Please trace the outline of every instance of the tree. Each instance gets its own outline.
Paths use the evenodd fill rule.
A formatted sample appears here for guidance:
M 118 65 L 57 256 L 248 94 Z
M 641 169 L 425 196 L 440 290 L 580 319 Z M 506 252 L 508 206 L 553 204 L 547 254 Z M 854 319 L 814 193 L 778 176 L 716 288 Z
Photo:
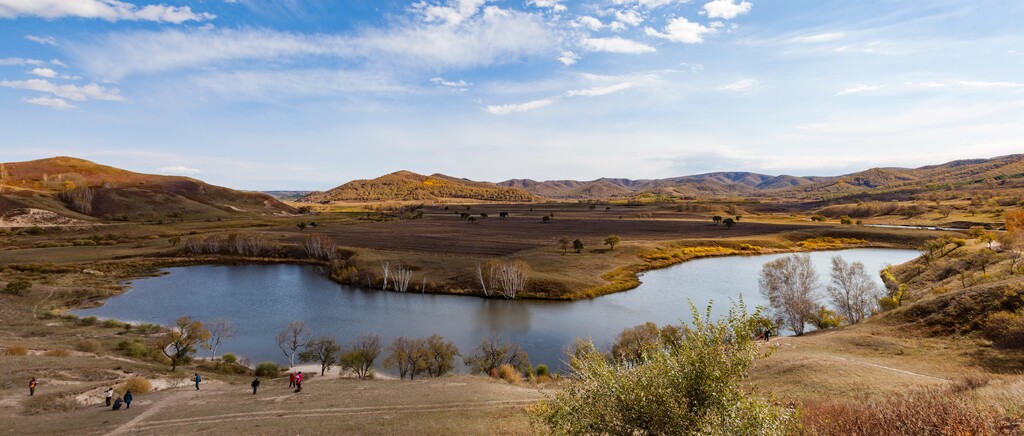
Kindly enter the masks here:
M 298 350 L 311 340 L 313 334 L 306 329 L 305 322 L 300 320 L 293 320 L 276 338 L 276 342 L 279 348 L 289 360 L 289 367 L 295 367 L 294 363 L 298 353 Z
M 810 320 L 813 313 L 818 307 L 816 289 L 818 285 L 818 278 L 810 259 L 809 255 L 790 255 L 764 264 L 759 281 L 761 293 L 768 300 L 773 314 L 798 335 L 803 334 L 806 323 Z
M 305 222 L 301 222 L 297 224 L 296 225 L 300 232 L 306 229 L 307 228 L 307 224 Z
M 440 377 L 449 373 L 454 370 L 455 357 L 460 355 L 458 348 L 451 341 L 447 341 L 440 335 L 434 334 L 422 342 L 424 349 L 424 359 L 426 366 L 427 375 L 433 377 Z
M 716 225 L 721 222 L 723 221 L 723 217 L 719 215 L 716 215 L 712 217 L 712 219 L 715 223 Z
M 483 212 L 479 214 L 479 215 L 481 219 L 485 219 L 488 218 L 488 214 Z
M 991 250 L 994 242 L 997 240 L 996 235 L 990 232 L 985 232 L 977 238 L 979 242 L 987 244 L 989 249 Z
M 365 379 L 372 368 L 375 361 L 381 353 L 381 340 L 379 336 L 370 334 L 361 336 L 351 342 L 349 350 L 345 352 L 341 360 L 343 368 L 353 370 L 360 379 Z
M 878 286 L 867 273 L 862 262 L 849 263 L 840 256 L 834 256 L 831 261 L 832 265 L 830 277 L 832 282 L 826 287 L 826 291 L 832 303 L 843 317 L 852 324 L 860 322 L 877 309 L 877 302 L 882 296 Z
M 507 212 L 500 212 L 499 214 L 499 218 L 504 219 L 509 217 L 509 213 Z
M 566 254 L 569 247 L 571 243 L 571 240 L 567 237 L 563 237 L 558 240 L 560 248 L 563 250 L 563 254 Z
M 498 264 L 497 268 L 493 270 L 493 280 L 497 282 L 499 292 L 507 299 L 515 299 L 518 293 L 525 289 L 529 281 L 529 277 L 531 269 L 527 262 L 520 260 L 515 260 Z
M 223 341 L 236 337 L 237 333 L 233 325 L 228 319 L 222 318 L 218 318 L 206 322 L 206 326 L 210 334 L 208 339 L 203 342 L 202 347 L 211 352 L 211 357 L 216 358 L 220 347 Z
M 655 352 L 662 347 L 661 336 L 661 332 L 656 324 L 652 322 L 647 323 L 628 328 L 619 333 L 611 349 L 613 358 L 620 364 L 628 366 L 635 366 L 644 362 L 649 354 Z
M 580 253 L 584 248 L 584 243 L 579 239 L 577 239 L 573 241 L 573 247 L 576 253 Z
M 6 168 L 5 164 L 0 163 L 0 181 L 5 181 L 9 179 L 9 173 L 7 169 Z
M 175 246 L 181 243 L 181 236 L 174 236 L 168 239 L 168 242 L 171 246 Z
M 545 223 L 549 223 L 551 219 L 551 217 L 546 215 L 542 217 L 542 222 Z
M 298 354 L 300 361 L 304 363 L 319 363 L 321 366 L 321 375 L 323 376 L 326 372 L 339 363 L 339 360 L 342 349 L 333 336 L 328 335 L 315 339 L 308 340 L 304 346 L 305 350 Z
M 500 336 L 489 336 L 482 339 L 481 343 L 470 356 L 465 356 L 463 360 L 473 374 L 490 374 L 503 364 L 509 364 L 522 372 L 531 367 L 527 354 L 522 347 L 505 339 L 504 342 Z
M 397 368 L 399 372 L 400 378 L 404 380 L 407 374 L 412 381 L 417 374 L 421 373 L 425 369 L 425 364 L 421 350 L 421 339 L 414 340 L 403 337 L 399 337 L 394 339 L 387 349 L 390 353 L 384 362 L 385 366 Z
M 737 215 L 734 217 L 736 222 L 739 222 L 741 220 L 742 216 L 743 215 Z
M 736 223 L 734 219 L 732 218 L 725 218 L 722 222 L 726 225 L 727 229 L 731 229 Z
M 382 267 L 383 279 L 382 290 L 386 290 L 391 270 L 389 262 L 382 262 Z
M 793 412 L 749 393 L 744 385 L 750 365 L 763 356 L 755 339 L 760 328 L 757 315 L 746 315 L 742 302 L 725 316 L 712 318 L 709 311 L 704 317 L 693 307 L 694 321 L 683 327 L 677 346 L 660 348 L 649 354 L 646 361 L 638 365 L 629 365 L 609 360 L 592 346 L 583 347 L 573 366 L 574 374 L 561 384 L 554 397 L 528 409 L 532 422 L 545 426 L 554 434 L 671 435 L 757 435 L 778 436 L 791 434 L 796 422 Z
M 406 292 L 409 283 L 413 272 L 411 269 L 398 265 L 395 269 L 395 276 L 393 282 L 395 290 L 402 292 Z
M 604 245 L 608 245 L 610 248 L 610 250 L 614 250 L 616 245 L 621 241 L 620 237 L 616 235 L 610 235 L 604 239 Z
M 170 328 L 168 332 L 157 340 L 157 345 L 171 361 L 173 372 L 179 364 L 188 362 L 193 354 L 197 351 L 197 347 L 209 338 L 210 334 L 202 322 L 192 319 L 188 316 L 181 316 Z
M 1005 217 L 1005 225 L 1007 232 L 1012 233 L 1024 229 L 1024 209 L 1017 209 L 1006 212 Z

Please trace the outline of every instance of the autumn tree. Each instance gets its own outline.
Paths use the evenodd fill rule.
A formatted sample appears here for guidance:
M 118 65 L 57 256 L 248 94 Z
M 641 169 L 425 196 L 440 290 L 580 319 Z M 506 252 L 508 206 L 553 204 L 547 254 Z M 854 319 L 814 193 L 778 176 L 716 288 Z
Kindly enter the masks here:
M 1024 230 L 1024 209 L 1017 209 L 1006 212 L 1005 217 L 1005 225 L 1007 232 L 1013 233 L 1020 230 Z
M 645 361 L 648 354 L 657 351 L 662 345 L 661 331 L 655 323 L 651 322 L 624 329 L 616 338 L 611 350 L 613 358 L 619 363 L 624 365 L 631 366 L 639 365 Z
M 237 334 L 233 324 L 228 319 L 222 318 L 207 321 L 206 327 L 209 332 L 209 336 L 202 344 L 203 348 L 211 352 L 211 357 L 216 358 L 223 341 L 234 338 Z
M 490 374 L 503 364 L 508 364 L 522 371 L 531 368 L 528 356 L 524 349 L 519 345 L 503 339 L 499 336 L 489 336 L 482 339 L 480 344 L 471 355 L 465 356 L 463 360 L 473 374 Z
M 567 237 L 561 237 L 558 242 L 560 247 L 563 251 L 563 254 L 566 254 L 568 249 L 569 249 L 571 242 L 571 240 Z
M 842 316 L 852 324 L 857 323 L 869 316 L 877 308 L 877 302 L 881 297 L 881 293 L 875 282 L 867 273 L 862 262 L 849 263 L 840 256 L 834 256 L 832 260 L 831 283 L 826 286 L 826 291 L 831 301 Z
M 353 370 L 360 379 L 365 379 L 373 367 L 374 363 L 379 356 L 382 349 L 381 340 L 379 336 L 370 334 L 361 336 L 352 341 L 348 350 L 343 353 L 341 360 L 341 366 L 347 369 Z
M 616 235 L 610 235 L 604 239 L 604 245 L 608 245 L 610 248 L 610 250 L 614 250 L 616 245 L 621 241 L 620 237 Z
M 573 247 L 576 253 L 580 253 L 584 248 L 584 243 L 579 239 L 577 239 L 573 241 Z
M 329 370 L 339 363 L 342 348 L 337 342 L 333 336 L 327 335 L 315 339 L 311 339 L 306 342 L 304 346 L 304 350 L 298 354 L 299 360 L 304 363 L 319 363 L 321 367 L 321 375 L 323 375 Z
M 818 307 L 816 290 L 818 286 L 818 278 L 810 259 L 809 255 L 789 255 L 764 264 L 759 280 L 759 284 L 762 295 L 768 300 L 773 314 L 798 335 L 802 335 L 806 324 Z
M 312 333 L 307 330 L 305 322 L 300 320 L 294 320 L 281 332 L 276 336 L 276 342 L 279 348 L 289 360 L 289 366 L 293 368 L 299 350 L 308 342 L 312 339 Z
M 384 362 L 385 366 L 395 368 L 399 371 L 400 378 L 404 380 L 408 375 L 411 381 L 426 368 L 426 363 L 423 359 L 424 355 L 421 351 L 422 347 L 422 339 L 410 339 L 403 336 L 394 339 L 388 347 L 389 354 Z
M 455 358 L 460 355 L 459 351 L 452 341 L 445 340 L 442 336 L 435 334 L 420 343 L 423 345 L 423 358 L 426 368 L 427 375 L 431 377 L 440 377 L 453 371 L 455 367 Z
M 171 362 L 173 372 L 179 364 L 188 362 L 201 344 L 209 338 L 210 333 L 201 321 L 194 320 L 188 316 L 182 316 L 170 327 L 168 332 L 157 340 L 157 345 Z
M 715 223 L 716 225 L 721 222 L 723 221 L 723 217 L 719 215 L 716 215 L 712 217 L 712 219 Z
M 299 222 L 296 226 L 299 230 L 300 232 L 306 229 L 307 228 L 307 224 L 304 222 Z
M 725 218 L 722 222 L 726 225 L 727 229 L 731 229 L 736 223 L 736 221 L 732 218 Z

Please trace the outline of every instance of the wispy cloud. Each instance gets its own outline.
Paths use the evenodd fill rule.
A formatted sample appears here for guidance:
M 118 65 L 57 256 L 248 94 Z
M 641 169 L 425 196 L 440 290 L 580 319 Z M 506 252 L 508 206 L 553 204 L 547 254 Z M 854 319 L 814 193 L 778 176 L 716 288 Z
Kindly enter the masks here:
M 843 89 L 835 95 L 839 96 L 854 94 L 860 94 L 878 90 L 883 88 L 883 85 L 858 85 L 856 86 L 850 87 Z
M 41 77 L 50 78 L 58 77 L 58 73 L 54 70 L 49 68 L 35 68 L 28 73 L 34 75 Z
M 564 94 L 568 97 L 590 97 L 601 96 L 628 89 L 636 86 L 636 83 L 630 82 L 625 82 L 608 86 L 574 90 L 568 91 Z
M 37 17 L 48 19 L 71 17 L 101 19 L 114 22 L 122 20 L 135 21 L 147 21 L 177 23 L 189 21 L 203 21 L 215 18 L 214 14 L 193 12 L 189 6 L 183 6 L 179 7 L 160 4 L 153 4 L 140 7 L 133 4 L 116 0 L 0 0 L 0 18 Z
M 639 42 L 619 37 L 605 37 L 601 38 L 586 38 L 580 43 L 587 51 L 615 53 L 634 54 L 652 53 L 656 51 L 655 48 Z
M 181 165 L 174 165 L 160 168 L 156 171 L 166 174 L 179 175 L 194 175 L 203 172 L 198 169 L 191 168 Z
M 33 35 L 25 35 L 24 37 L 26 40 L 46 45 L 57 45 L 56 38 L 52 36 L 46 36 L 42 37 Z
M 453 90 L 460 91 L 466 91 L 473 85 L 463 80 L 453 81 L 447 80 L 441 77 L 435 77 L 430 79 L 430 82 L 441 87 Z
M 43 96 L 45 97 L 27 98 L 23 98 L 22 101 L 30 104 L 44 106 L 62 110 L 73 109 L 75 106 L 60 98 L 53 98 Z
M 690 21 L 683 17 L 679 17 L 671 20 L 664 28 L 662 33 L 650 27 L 645 28 L 645 33 L 649 36 L 666 39 L 675 42 L 690 44 L 698 44 L 704 42 L 704 35 L 708 34 L 712 34 L 717 31 L 713 28 L 709 27 Z
M 21 58 L 0 58 L 0 66 L 30 66 L 43 65 L 47 62 L 35 59 Z
M 4 80 L 0 81 L 0 87 L 28 90 L 42 92 L 52 94 L 59 97 L 77 101 L 95 100 L 116 101 L 122 102 L 126 100 L 120 94 L 119 90 L 115 88 L 107 88 L 94 83 L 82 86 L 71 84 L 57 84 L 44 79 L 29 79 L 12 81 Z
M 747 93 L 755 89 L 760 85 L 759 81 L 752 79 L 742 79 L 737 81 L 725 84 L 715 88 L 720 91 L 724 91 L 736 93 Z
M 486 107 L 485 110 L 490 113 L 496 115 L 506 115 L 514 113 L 525 112 L 545 107 L 551 105 L 554 101 L 551 99 L 541 99 L 519 104 L 491 105 Z

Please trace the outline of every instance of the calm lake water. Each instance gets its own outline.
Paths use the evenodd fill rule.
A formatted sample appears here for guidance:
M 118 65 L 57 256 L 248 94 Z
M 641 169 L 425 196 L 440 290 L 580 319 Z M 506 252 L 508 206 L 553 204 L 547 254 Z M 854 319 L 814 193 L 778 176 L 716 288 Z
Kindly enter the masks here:
M 608 344 L 625 328 L 650 321 L 660 324 L 690 321 L 689 300 L 702 310 L 713 300 L 715 313 L 726 312 L 730 300 L 741 295 L 749 308 L 765 303 L 758 290 L 758 275 L 763 264 L 783 255 L 762 255 L 699 259 L 644 274 L 639 288 L 586 301 L 564 302 L 484 299 L 475 297 L 372 291 L 339 285 L 320 275 L 314 267 L 293 265 L 197 266 L 169 269 L 167 275 L 133 281 L 131 291 L 108 300 L 102 307 L 73 311 L 80 316 L 96 316 L 140 323 L 169 324 L 184 314 L 202 320 L 224 317 L 234 322 L 239 335 L 222 346 L 222 352 L 233 352 L 254 362 L 270 360 L 286 363 L 286 359 L 276 346 L 274 338 L 291 320 L 304 320 L 316 335 L 332 334 L 343 344 L 364 333 L 378 334 L 386 344 L 397 336 L 422 337 L 437 333 L 452 341 L 467 355 L 486 334 L 498 333 L 524 346 L 533 364 L 545 363 L 553 368 L 562 368 L 562 349 L 578 337 L 591 337 L 598 346 Z M 849 261 L 861 261 L 874 276 L 887 264 L 900 264 L 919 256 L 914 250 L 853 249 L 837 251 L 810 253 L 822 283 L 827 283 L 831 256 L 841 255 Z

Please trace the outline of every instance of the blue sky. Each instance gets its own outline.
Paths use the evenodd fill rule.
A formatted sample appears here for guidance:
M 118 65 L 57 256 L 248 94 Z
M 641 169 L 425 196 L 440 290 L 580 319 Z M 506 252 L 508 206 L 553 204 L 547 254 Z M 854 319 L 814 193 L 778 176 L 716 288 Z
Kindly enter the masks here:
M 421 1 L 233 0 L 0 0 L 0 162 L 69 155 L 142 172 L 186 175 L 241 189 L 325 189 L 355 178 L 367 178 L 402 169 L 494 181 L 516 178 L 551 179 L 656 178 L 725 170 L 802 175 L 835 175 L 878 166 L 919 166 L 963 158 L 990 157 L 1024 151 L 1024 2 L 991 1 L 821 0 L 429 0 Z

